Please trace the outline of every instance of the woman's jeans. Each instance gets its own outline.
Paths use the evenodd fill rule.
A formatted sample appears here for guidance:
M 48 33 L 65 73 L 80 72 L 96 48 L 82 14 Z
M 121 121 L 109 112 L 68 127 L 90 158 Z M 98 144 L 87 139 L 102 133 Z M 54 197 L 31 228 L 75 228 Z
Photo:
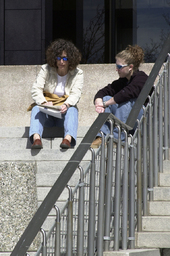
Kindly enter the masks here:
M 76 143 L 77 136 L 78 122 L 78 111 L 76 107 L 70 107 L 65 114 L 62 114 L 62 119 L 51 116 L 44 113 L 40 111 L 38 106 L 34 106 L 36 107 L 33 107 L 31 114 L 30 126 L 29 135 L 31 143 L 33 143 L 33 136 L 35 133 L 39 134 L 42 139 L 42 136 L 44 127 L 54 127 L 52 126 L 64 127 L 64 137 L 67 135 L 73 136 L 72 137 L 71 145 L 74 146 Z
M 135 104 L 136 99 L 132 99 L 129 101 L 125 102 L 121 104 L 108 105 L 110 106 L 106 107 L 105 112 L 110 113 L 111 113 L 117 117 L 120 120 L 124 123 L 126 123 L 126 121 L 134 104 Z M 101 127 L 100 132 L 101 130 L 104 134 L 105 135 L 110 134 L 110 124 L 111 123 L 107 122 Z M 118 139 L 118 129 L 116 128 L 114 128 L 113 131 L 114 138 Z M 103 101 L 107 101 L 111 98 L 113 97 L 109 96 L 105 96 L 104 98 L 103 96 Z M 141 120 L 140 119 L 143 113 L 143 109 L 141 109 L 137 119 Z M 121 140 L 124 140 L 125 138 L 125 136 L 123 132 L 121 134 Z M 132 129 L 135 130 L 137 125 L 135 123 L 135 127 Z M 99 133 L 96 135 L 101 137 L 101 134 Z

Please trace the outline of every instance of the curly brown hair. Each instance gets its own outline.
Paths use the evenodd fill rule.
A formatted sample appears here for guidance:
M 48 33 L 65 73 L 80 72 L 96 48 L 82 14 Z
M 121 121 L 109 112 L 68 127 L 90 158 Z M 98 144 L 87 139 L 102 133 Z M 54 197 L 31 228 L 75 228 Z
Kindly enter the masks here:
M 48 64 L 52 67 L 57 67 L 56 64 L 56 60 L 57 56 L 61 56 L 61 55 L 64 50 L 67 54 L 69 65 L 68 67 L 70 71 L 71 70 L 75 69 L 80 62 L 81 60 L 81 54 L 76 46 L 70 41 L 63 39 L 57 39 L 51 43 L 47 49 L 46 54 L 46 59 Z
M 133 64 L 133 70 L 137 70 L 139 68 L 140 64 L 144 62 L 144 52 L 142 48 L 140 46 L 136 45 L 132 46 L 133 45 L 128 45 L 125 50 L 124 50 L 120 52 L 116 55 L 116 58 L 120 58 L 124 60 L 126 64 L 131 65 L 129 64 Z

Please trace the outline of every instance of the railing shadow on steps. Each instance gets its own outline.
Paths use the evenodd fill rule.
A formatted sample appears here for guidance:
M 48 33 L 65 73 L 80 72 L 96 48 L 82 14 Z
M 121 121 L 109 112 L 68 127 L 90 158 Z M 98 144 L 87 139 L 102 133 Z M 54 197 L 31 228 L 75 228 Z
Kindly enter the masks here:
M 169 137 L 169 127 L 170 92 L 169 88 L 170 82 L 169 74 L 170 72 L 169 57 L 163 66 L 163 70 L 154 88 L 152 95 L 148 97 L 149 102 L 144 109 L 144 113 L 141 119 L 137 121 L 137 128 L 132 136 L 129 132 L 134 126 L 138 114 L 150 90 L 153 85 L 162 65 L 166 59 L 170 44 L 170 37 L 168 37 L 160 54 L 141 93 L 142 97 L 137 100 L 130 114 L 126 124 L 123 123 L 111 114 L 105 113 L 99 115 L 85 136 L 77 149 L 33 217 L 10 256 L 25 256 L 38 232 L 42 232 L 43 238 L 42 244 L 35 255 L 40 255 L 44 256 L 49 255 L 95 255 L 102 256 L 104 251 L 117 251 L 120 249 L 135 248 L 135 231 L 141 231 L 142 227 L 141 223 L 142 215 L 147 215 L 147 200 L 153 200 L 153 187 L 158 185 L 158 173 L 163 171 L 163 160 L 168 159 Z M 102 134 L 102 145 L 98 150 L 94 150 L 89 147 L 101 127 L 106 121 L 110 122 L 111 132 L 106 138 Z M 50 211 L 54 206 L 56 210 L 56 219 L 51 229 L 48 234 L 41 228 Z M 67 186 L 69 193 L 69 197 L 64 207 L 60 210 L 57 206 L 57 200 L 65 188 Z M 67 184 L 77 168 L 80 170 L 80 179 L 73 191 Z M 81 166 L 81 161 L 90 148 L 92 157 L 87 168 L 84 171 Z M 119 140 L 115 140 L 113 136 L 113 128 L 118 128 Z M 121 131 L 125 136 L 125 141 L 121 142 Z

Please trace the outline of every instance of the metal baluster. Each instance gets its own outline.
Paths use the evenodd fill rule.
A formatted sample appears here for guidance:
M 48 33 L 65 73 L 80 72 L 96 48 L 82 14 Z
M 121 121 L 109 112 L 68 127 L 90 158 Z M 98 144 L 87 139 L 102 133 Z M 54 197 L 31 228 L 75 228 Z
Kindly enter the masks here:
M 114 222 L 114 250 L 117 251 L 119 250 L 119 246 L 120 228 L 120 196 L 121 178 L 121 130 L 119 126 L 117 127 L 118 131 L 118 142 L 117 149 L 116 160 L 115 177 L 115 208 L 114 213 L 115 211 Z
M 147 216 L 148 210 L 148 203 L 147 198 L 148 190 L 148 186 L 147 165 L 148 161 L 146 160 L 148 159 L 147 154 L 147 116 L 147 112 L 146 108 L 144 108 L 143 119 L 143 212 L 144 216 Z
M 69 185 L 65 186 L 67 187 L 69 191 L 68 206 L 68 212 L 67 229 L 67 251 L 66 255 L 68 256 L 72 256 L 73 254 L 73 209 L 72 194 L 72 190 L 70 186 Z
M 55 256 L 60 256 L 60 224 L 61 226 L 60 217 L 60 211 L 59 209 L 55 204 L 54 207 L 56 211 L 56 224 L 55 239 Z
M 43 239 L 42 244 L 42 256 L 47 256 L 47 242 L 46 233 L 44 229 L 42 228 L 41 227 L 40 231 L 42 234 Z
M 103 243 L 104 225 L 104 202 L 105 178 L 105 138 L 103 133 L 101 131 L 102 139 L 101 151 L 100 168 L 100 173 L 99 190 L 99 196 L 98 213 L 98 229 L 97 240 L 97 255 L 99 256 L 103 256 Z
M 164 71 L 163 75 L 164 79 L 164 159 L 167 160 L 169 159 L 169 155 L 168 142 L 168 91 L 167 87 L 168 89 L 167 82 L 167 64 L 164 64 Z
M 105 226 L 104 241 L 104 245 L 105 251 L 109 251 L 110 237 L 110 230 L 111 212 L 111 197 L 112 193 L 113 169 L 113 121 L 111 120 L 109 120 L 110 124 L 110 132 L 109 139 L 108 152 L 107 167 L 106 186 L 106 198 L 105 217 Z
M 152 201 L 153 199 L 153 138 L 152 121 L 152 109 L 151 98 L 152 97 L 148 96 L 149 100 L 148 107 L 149 105 L 149 189 L 148 187 L 149 195 L 149 200 Z
M 134 144 L 133 139 L 131 136 L 130 154 L 130 171 L 129 176 L 130 174 L 129 180 L 130 178 L 129 185 L 129 220 L 129 238 L 128 238 L 130 242 L 130 249 L 134 249 L 135 247 L 135 173 L 134 169 L 135 163 L 134 148 Z
M 137 231 L 140 232 L 142 231 L 142 170 L 141 161 L 142 156 L 141 152 L 142 148 L 141 139 L 141 131 L 140 124 L 139 120 L 137 120 L 138 126 L 138 135 L 137 152 Z
M 83 170 L 81 166 L 79 166 L 80 172 L 79 189 L 79 195 L 78 212 L 78 225 L 77 242 L 77 255 L 79 256 L 83 256 L 84 248 L 84 174 Z
M 124 165 L 123 182 L 123 202 L 122 225 L 122 249 L 125 250 L 127 249 L 127 234 L 128 220 L 127 222 L 128 214 L 128 172 L 129 168 L 128 157 L 128 138 L 127 131 L 123 129 L 123 131 L 125 135 L 125 139 L 124 156 Z
M 169 130 L 168 128 L 169 134 L 168 142 L 169 144 L 168 145 L 170 149 L 170 54 L 168 54 L 168 124 L 169 128 L 168 126 Z
M 159 80 L 159 116 L 158 120 L 159 130 L 159 159 L 158 157 L 159 161 L 158 163 L 159 167 L 159 172 L 163 172 L 163 158 L 162 160 L 163 152 L 163 127 L 162 129 L 163 125 L 163 120 L 162 116 L 163 110 L 162 106 L 163 102 L 162 97 L 162 77 L 160 77 Z
M 154 136 L 153 145 L 153 161 L 154 177 L 154 186 L 158 186 L 158 98 L 157 87 L 156 85 L 154 96 L 153 116 L 153 138 Z
M 94 149 L 90 148 L 90 149 L 92 153 L 91 171 L 90 174 L 90 184 L 89 201 L 89 215 L 88 232 L 88 255 L 94 255 L 94 249 L 95 231 L 95 153 Z

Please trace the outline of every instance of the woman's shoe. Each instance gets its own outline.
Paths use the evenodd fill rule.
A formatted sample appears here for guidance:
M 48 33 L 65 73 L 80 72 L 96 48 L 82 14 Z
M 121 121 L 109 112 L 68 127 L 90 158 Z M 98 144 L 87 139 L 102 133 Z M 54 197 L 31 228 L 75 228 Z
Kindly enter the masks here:
M 40 139 L 36 139 L 33 144 L 32 143 L 31 149 L 42 149 L 43 147 L 42 143 Z
M 67 139 L 63 139 L 62 144 L 61 142 L 60 146 L 62 149 L 66 149 L 71 148 L 71 144 L 70 143 Z

